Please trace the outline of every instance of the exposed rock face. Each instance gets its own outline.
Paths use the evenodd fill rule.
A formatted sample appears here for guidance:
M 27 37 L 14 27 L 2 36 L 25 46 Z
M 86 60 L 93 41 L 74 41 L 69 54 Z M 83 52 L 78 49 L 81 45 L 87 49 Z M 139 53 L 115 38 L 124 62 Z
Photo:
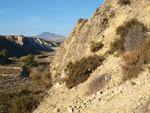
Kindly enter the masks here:
M 15 55 L 17 54 L 18 56 L 19 54 L 18 52 L 20 51 L 21 52 L 20 55 L 24 55 L 21 53 L 36 53 L 38 51 L 53 51 L 53 47 L 58 47 L 59 45 L 58 43 L 50 41 L 46 41 L 42 39 L 29 37 L 21 36 L 0 36 L 0 43 L 1 45 L 0 49 L 4 49 L 5 48 L 9 50 L 9 51 Z
M 60 75 L 63 71 L 69 61 L 73 61 L 78 60 L 83 57 L 92 54 L 90 51 L 90 45 L 91 41 L 97 41 L 95 42 L 101 41 L 105 45 L 103 49 L 101 50 L 101 54 L 102 54 L 108 50 L 106 49 L 110 49 L 108 44 L 112 41 L 113 41 L 116 36 L 116 28 L 122 24 L 123 22 L 135 17 L 140 21 L 144 22 L 144 23 L 148 28 L 150 25 L 150 21 L 148 18 L 149 14 L 150 16 L 149 9 L 150 9 L 149 2 L 146 0 L 142 1 L 138 0 L 132 0 L 132 1 L 130 5 L 120 6 L 118 2 L 118 0 L 107 0 L 103 6 L 98 9 L 92 18 L 88 20 L 80 19 L 78 22 L 70 35 L 61 47 L 57 53 L 52 63 L 51 64 L 51 71 L 52 75 Z
M 74 88 L 69 90 L 62 85 L 56 88 L 57 83 L 49 92 L 49 97 L 45 99 L 34 113 L 47 113 L 51 112 L 55 108 L 59 109 L 61 113 L 68 113 L 68 107 L 72 109 L 74 113 L 150 113 L 149 106 L 150 91 L 149 82 L 150 78 L 149 73 L 149 69 L 145 68 L 139 77 L 127 81 L 123 83 L 121 79 L 122 75 L 121 71 L 121 67 L 122 63 L 124 63 L 122 59 L 114 53 L 115 54 L 107 54 L 110 49 L 110 43 L 114 41 L 118 37 L 116 34 L 116 29 L 126 21 L 131 20 L 129 19 L 135 18 L 141 22 L 143 22 L 146 27 L 150 29 L 150 0 L 131 0 L 131 3 L 127 5 L 120 5 L 118 0 L 107 0 L 96 12 L 90 20 L 84 19 L 80 19 L 75 26 L 75 27 L 70 35 L 63 44 L 62 44 L 50 66 L 52 76 L 55 81 L 60 78 L 66 74 L 64 71 L 69 61 L 76 61 L 84 57 L 96 54 L 98 55 L 102 55 L 106 58 L 102 65 L 97 68 L 90 76 L 88 80 Z M 109 75 L 109 80 L 106 79 L 105 86 L 96 93 L 91 96 L 85 96 L 84 94 L 87 89 L 90 82 L 97 77 L 102 75 Z M 104 47 L 97 52 L 93 54 L 90 50 L 91 41 L 98 42 L 103 42 Z M 134 35 L 143 36 L 138 33 Z

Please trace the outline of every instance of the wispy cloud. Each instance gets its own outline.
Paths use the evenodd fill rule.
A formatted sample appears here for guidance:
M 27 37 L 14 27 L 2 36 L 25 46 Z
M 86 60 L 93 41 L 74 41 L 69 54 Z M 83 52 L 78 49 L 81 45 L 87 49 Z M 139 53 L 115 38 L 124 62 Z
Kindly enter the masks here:
M 0 14 L 4 14 L 5 12 L 5 11 L 0 9 Z
M 43 20 L 39 17 L 31 16 L 33 17 L 28 17 L 28 20 L 34 22 L 39 22 Z

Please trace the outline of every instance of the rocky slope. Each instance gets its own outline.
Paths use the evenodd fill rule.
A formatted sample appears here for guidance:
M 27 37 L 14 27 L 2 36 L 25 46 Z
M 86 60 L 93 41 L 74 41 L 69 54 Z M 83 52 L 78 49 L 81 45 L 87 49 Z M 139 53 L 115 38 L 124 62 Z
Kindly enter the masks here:
M 21 36 L 0 36 L 0 46 L 1 44 L 0 50 L 4 49 L 5 48 L 9 50 L 11 54 L 15 55 L 15 56 L 17 55 L 18 56 L 30 53 L 37 53 L 39 51 L 54 51 L 53 47 L 58 47 L 59 45 L 60 44 L 52 41 L 46 41 L 42 39 L 29 37 Z
M 128 21 L 134 18 L 143 23 L 147 28 L 146 35 L 149 35 L 150 23 L 150 0 L 131 0 L 131 3 L 123 5 L 118 2 L 121 0 L 107 0 L 95 13 L 89 20 L 85 19 L 80 19 L 75 26 L 75 27 L 70 35 L 57 52 L 50 66 L 51 68 L 51 74 L 54 81 L 56 82 L 53 87 L 49 91 L 49 95 L 45 99 L 34 113 L 56 113 L 54 112 L 63 113 L 150 113 L 149 101 L 150 95 L 150 86 L 149 79 L 150 81 L 149 70 L 149 63 L 144 65 L 142 71 L 138 77 L 130 79 L 126 81 L 121 80 L 123 76 L 122 69 L 122 65 L 127 64 L 120 55 L 119 57 L 116 52 L 110 54 L 110 47 L 111 43 L 115 41 L 118 36 L 115 30 L 126 21 Z M 99 66 L 96 70 L 91 73 L 87 81 L 71 89 L 66 88 L 65 83 L 56 83 L 67 75 L 65 70 L 68 62 L 73 61 L 71 62 L 77 61 L 84 57 L 90 56 L 94 54 L 104 56 L 105 58 L 103 64 Z M 104 46 L 99 51 L 95 52 L 91 52 L 90 47 L 92 41 L 97 42 L 101 42 Z M 89 90 L 89 84 L 98 77 L 101 77 L 100 81 L 90 90 L 97 90 L 91 95 L 86 95 Z M 134 32 L 129 32 L 133 35 L 126 35 L 128 36 L 141 38 L 143 36 L 135 30 Z M 127 54 L 132 53 L 133 52 L 126 49 Z M 134 40 L 131 46 L 135 44 L 136 46 L 136 41 Z M 126 42 L 130 42 L 130 40 L 126 40 Z

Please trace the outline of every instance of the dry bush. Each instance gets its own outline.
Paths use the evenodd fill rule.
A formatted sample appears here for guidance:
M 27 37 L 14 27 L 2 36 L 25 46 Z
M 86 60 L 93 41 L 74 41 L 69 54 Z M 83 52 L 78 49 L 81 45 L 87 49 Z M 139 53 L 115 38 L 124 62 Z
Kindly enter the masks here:
M 149 50 L 150 44 L 150 39 L 147 39 L 136 51 L 127 55 L 123 57 L 124 61 L 126 62 L 125 65 L 120 66 L 122 67 L 123 74 L 124 76 L 123 75 L 123 80 L 127 80 L 129 79 L 138 77 L 138 76 L 143 70 L 143 66 L 148 63 L 150 62 L 150 48 Z
M 126 5 L 131 3 L 131 0 L 119 0 L 119 3 L 122 5 Z
M 113 54 L 116 50 L 117 54 L 120 54 L 125 50 L 123 45 L 124 41 L 124 39 L 122 38 L 116 38 L 118 39 L 114 39 L 116 40 L 110 44 L 110 48 L 111 48 L 109 52 L 111 54 Z
M 105 74 L 103 75 L 102 75 L 96 78 L 90 83 L 89 82 L 88 89 L 88 90 L 86 94 L 89 95 L 95 93 L 103 88 L 105 85 L 110 79 L 110 75 Z M 106 80 L 106 78 L 107 78 L 107 79 Z
M 132 18 L 132 19 L 123 23 L 123 25 L 119 26 L 116 30 L 116 34 L 121 36 L 122 38 L 126 36 L 130 31 L 130 30 L 134 30 L 135 29 L 136 31 L 139 26 L 143 32 L 147 31 L 147 29 L 143 23 L 139 21 L 135 18 Z
M 112 53 L 117 52 L 118 55 L 123 59 L 125 63 L 121 65 L 123 74 L 123 80 L 127 80 L 129 79 L 138 77 L 138 76 L 141 72 L 143 69 L 142 70 L 143 65 L 149 62 L 150 62 L 150 51 L 149 47 L 150 43 L 150 40 L 147 35 L 146 37 L 147 29 L 143 23 L 139 22 L 138 20 L 134 18 L 126 22 L 122 25 L 117 28 L 116 30 L 116 34 L 120 36 L 120 37 L 116 39 L 112 44 L 111 42 L 110 48 L 111 48 L 110 50 Z
M 91 52 L 96 52 L 100 50 L 104 45 L 100 42 L 91 42 L 90 48 Z
M 38 82 L 42 85 L 49 86 L 51 86 L 51 79 L 49 69 L 49 67 L 41 67 L 43 66 L 39 67 L 41 66 L 37 67 L 31 68 L 30 73 L 30 75 L 29 75 L 31 79 L 37 81 Z
M 126 65 L 121 65 L 123 76 L 122 80 L 124 81 L 129 80 L 133 78 L 137 78 L 139 74 L 143 71 L 143 69 L 141 65 L 133 64 L 128 64 Z
M 144 25 L 144 24 L 138 21 L 138 20 L 134 18 L 128 21 L 123 23 L 123 25 L 119 26 L 116 30 L 116 34 L 120 36 L 119 38 L 118 36 L 116 40 L 115 38 L 115 41 L 110 44 L 110 49 L 111 53 L 115 52 L 115 51 L 120 54 L 127 51 L 133 51 L 135 49 L 139 48 L 139 47 L 143 42 L 145 40 L 145 36 L 147 31 L 147 29 Z
M 96 56 L 93 56 L 85 57 L 80 60 L 73 63 L 71 62 L 69 62 L 66 68 L 67 74 L 67 78 L 65 80 L 66 84 L 68 88 L 71 88 L 87 80 L 90 75 L 90 72 L 91 74 L 93 70 L 94 71 L 97 67 L 101 65 L 104 59 L 103 57 L 95 55 Z

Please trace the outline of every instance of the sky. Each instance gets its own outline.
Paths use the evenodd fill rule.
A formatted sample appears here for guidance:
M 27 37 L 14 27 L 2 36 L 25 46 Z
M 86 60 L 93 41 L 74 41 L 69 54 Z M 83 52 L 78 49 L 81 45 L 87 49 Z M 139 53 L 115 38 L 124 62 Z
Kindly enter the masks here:
M 32 36 L 37 35 L 43 32 L 49 32 L 58 34 L 66 36 L 71 32 L 74 26 L 79 18 L 90 18 L 96 10 L 96 8 L 100 7 L 104 2 L 104 0 L 0 0 L 0 35 L 21 35 Z

